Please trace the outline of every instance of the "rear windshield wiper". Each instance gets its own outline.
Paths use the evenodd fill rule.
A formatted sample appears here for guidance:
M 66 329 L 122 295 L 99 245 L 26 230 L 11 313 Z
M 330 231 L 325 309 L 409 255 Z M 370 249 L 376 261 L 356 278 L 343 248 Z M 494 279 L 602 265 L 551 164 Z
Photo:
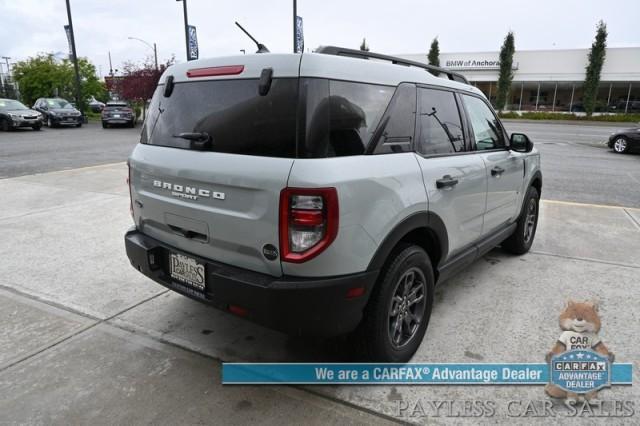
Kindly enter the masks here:
M 183 132 L 176 135 L 172 137 L 185 139 L 190 141 L 189 149 L 196 150 L 205 150 L 210 149 L 212 140 L 211 136 L 205 132 Z

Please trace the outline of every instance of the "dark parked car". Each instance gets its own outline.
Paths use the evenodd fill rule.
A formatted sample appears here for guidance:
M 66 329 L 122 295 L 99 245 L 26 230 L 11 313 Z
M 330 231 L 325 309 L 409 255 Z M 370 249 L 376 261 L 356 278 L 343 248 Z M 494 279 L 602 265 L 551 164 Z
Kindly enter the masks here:
M 35 103 L 33 108 L 43 114 L 45 120 L 45 124 L 49 127 L 56 127 L 65 125 L 77 127 L 81 127 L 83 122 L 83 118 L 79 110 L 78 110 L 69 102 L 61 98 L 40 98 Z
M 92 112 L 97 113 L 101 113 L 105 106 L 105 103 L 102 102 L 95 99 L 95 97 L 91 97 L 88 101 L 88 105 Z
M 126 101 L 108 101 L 102 111 L 102 124 L 103 128 L 111 127 L 113 125 L 125 125 L 128 127 L 134 127 L 136 122 L 136 118 L 133 110 Z
M 30 127 L 36 130 L 40 130 L 42 126 L 42 115 L 38 112 L 30 109 L 20 102 L 12 99 L 4 99 L 0 98 L 0 128 L 4 131 L 9 131 L 21 127 Z
M 618 153 L 640 152 L 640 127 L 635 127 L 637 128 L 622 129 L 611 134 L 608 141 L 608 146 Z

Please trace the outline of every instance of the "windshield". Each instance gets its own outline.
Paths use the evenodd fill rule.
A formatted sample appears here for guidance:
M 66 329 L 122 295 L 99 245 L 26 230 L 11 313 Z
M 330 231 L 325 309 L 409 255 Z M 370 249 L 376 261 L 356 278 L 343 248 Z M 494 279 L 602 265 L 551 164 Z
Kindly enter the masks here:
M 0 100 L 0 109 L 5 110 L 27 110 L 30 108 L 28 108 L 20 102 L 15 100 L 11 100 L 5 99 L 4 100 Z
M 72 109 L 74 108 L 72 104 L 67 101 L 63 99 L 47 99 L 46 102 L 49 108 L 62 109 Z

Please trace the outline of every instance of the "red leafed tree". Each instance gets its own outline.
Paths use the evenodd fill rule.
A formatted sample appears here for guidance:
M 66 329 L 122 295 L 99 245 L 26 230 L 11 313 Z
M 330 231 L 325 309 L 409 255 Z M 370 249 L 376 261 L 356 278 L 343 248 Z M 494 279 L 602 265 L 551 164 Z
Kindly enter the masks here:
M 153 64 L 148 61 L 140 66 L 134 63 L 126 63 L 123 68 L 124 70 L 123 75 L 119 76 L 107 77 L 105 79 L 108 90 L 113 93 L 117 93 L 122 98 L 134 102 L 144 103 L 152 97 L 160 77 L 166 68 L 174 62 L 173 58 L 164 64 L 161 64 L 157 70 Z
M 156 86 L 162 72 L 161 70 L 142 68 L 143 69 L 134 70 L 124 76 L 121 82 L 120 95 L 125 99 L 133 101 L 145 101 L 152 98 Z

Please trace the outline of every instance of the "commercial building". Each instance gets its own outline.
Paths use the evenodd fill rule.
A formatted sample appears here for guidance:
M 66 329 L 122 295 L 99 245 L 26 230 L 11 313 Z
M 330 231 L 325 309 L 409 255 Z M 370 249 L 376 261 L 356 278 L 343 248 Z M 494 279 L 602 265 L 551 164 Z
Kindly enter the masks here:
M 583 111 L 582 100 L 586 66 L 590 49 L 542 50 L 516 51 L 513 62 L 513 83 L 508 96 L 507 109 L 525 111 L 566 111 L 579 112 Z M 596 103 L 596 111 L 605 112 L 640 112 L 640 47 L 607 48 Z M 495 104 L 496 90 L 499 73 L 499 52 L 475 52 L 471 53 L 441 53 L 440 58 L 440 65 L 463 74 L 474 85 L 484 92 L 491 102 Z M 398 55 L 404 58 L 427 63 L 427 53 Z

